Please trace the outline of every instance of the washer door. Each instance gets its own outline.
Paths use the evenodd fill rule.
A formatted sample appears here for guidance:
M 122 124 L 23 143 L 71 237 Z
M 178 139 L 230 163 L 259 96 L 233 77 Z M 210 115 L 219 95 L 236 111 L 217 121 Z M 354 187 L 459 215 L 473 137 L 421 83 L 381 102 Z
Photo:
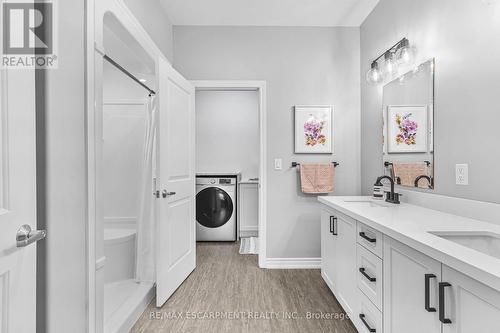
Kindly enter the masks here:
M 233 213 L 233 203 L 231 197 L 222 189 L 214 187 L 210 187 L 199 192 L 196 197 L 196 220 L 202 225 L 209 228 L 217 228 L 222 226 L 228 222 Z

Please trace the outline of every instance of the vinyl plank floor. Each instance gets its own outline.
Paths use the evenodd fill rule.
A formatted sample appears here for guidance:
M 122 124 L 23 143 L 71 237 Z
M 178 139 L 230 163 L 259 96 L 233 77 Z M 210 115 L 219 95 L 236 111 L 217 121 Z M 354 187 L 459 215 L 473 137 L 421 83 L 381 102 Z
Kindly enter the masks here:
M 130 332 L 137 333 L 171 333 L 211 332 L 218 333 L 228 332 L 257 333 L 329 332 L 336 333 L 356 333 L 356 330 L 321 277 L 320 270 L 267 270 L 258 268 L 258 255 L 242 255 L 238 253 L 239 243 L 197 243 L 197 268 L 177 290 L 162 308 L 156 308 L 154 300 L 148 307 Z M 308 313 L 318 317 L 308 319 Z

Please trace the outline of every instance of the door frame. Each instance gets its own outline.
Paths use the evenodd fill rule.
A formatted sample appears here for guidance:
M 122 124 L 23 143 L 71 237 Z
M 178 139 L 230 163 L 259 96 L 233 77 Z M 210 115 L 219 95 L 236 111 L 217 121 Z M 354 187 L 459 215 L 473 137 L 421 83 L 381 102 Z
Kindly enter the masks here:
M 102 27 L 105 14 L 109 13 L 113 15 L 155 61 L 155 80 L 157 86 L 159 81 L 158 60 L 163 57 L 170 65 L 170 62 L 124 2 L 124 0 L 87 0 L 86 5 L 86 43 L 85 47 L 86 57 L 85 69 L 86 73 L 86 116 L 87 184 L 87 214 L 86 237 L 87 312 L 87 332 L 92 333 L 101 332 L 103 328 L 96 326 L 101 324 L 102 319 L 99 298 L 103 296 L 97 294 L 98 281 L 103 279 L 102 269 L 105 261 L 104 257 L 97 258 L 96 247 L 96 234 L 98 219 L 98 200 L 96 188 L 98 180 L 98 146 L 100 141 L 99 134 L 99 118 L 103 103 L 102 92 L 103 77 L 102 72 L 103 61 L 102 56 L 104 52 L 103 39 L 104 33 Z M 159 90 L 156 97 L 160 96 Z
M 266 81 L 248 80 L 193 80 L 192 82 L 195 87 L 196 91 L 257 91 L 259 94 L 259 136 L 260 140 L 259 144 L 260 148 L 259 154 L 260 158 L 259 165 L 259 215 L 258 227 L 259 243 L 258 263 L 260 268 L 267 268 L 267 254 L 266 250 L 267 222 L 267 150 L 267 85 Z

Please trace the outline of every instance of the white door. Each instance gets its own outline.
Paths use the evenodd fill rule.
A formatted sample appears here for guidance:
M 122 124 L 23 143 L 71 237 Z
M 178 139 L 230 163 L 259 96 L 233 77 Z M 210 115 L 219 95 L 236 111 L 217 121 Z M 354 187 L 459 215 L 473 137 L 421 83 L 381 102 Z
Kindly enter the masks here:
M 36 318 L 36 241 L 28 245 L 28 228 L 25 229 L 25 242 L 22 247 L 17 247 L 16 234 L 22 225 L 29 225 L 33 230 L 29 236 L 41 237 L 36 235 L 36 200 L 35 101 L 34 70 L 20 69 L 0 71 L 0 332 L 19 333 L 35 332 Z
M 440 307 L 440 320 L 442 320 L 443 333 L 497 332 L 499 332 L 500 304 L 500 292 L 465 275 L 444 265 L 442 265 L 442 284 L 439 286 L 443 295 L 442 303 Z
M 384 269 L 383 273 L 384 285 L 384 306 L 383 310 L 384 320 L 384 333 L 398 333 L 402 332 L 415 333 L 441 333 L 441 324 L 438 318 L 439 305 L 438 300 L 438 284 L 441 280 L 441 263 L 407 246 L 388 237 L 384 237 Z
M 334 228 L 334 213 L 326 209 L 321 209 L 321 214 L 321 274 L 323 278 L 334 294 L 336 292 L 337 284 L 335 271 L 336 269 L 336 258 Z
M 159 156 L 158 160 L 159 180 L 158 189 L 160 193 L 157 203 L 158 211 L 156 247 L 156 257 L 157 307 L 162 306 L 195 268 L 195 164 L 195 120 L 194 109 L 195 91 L 194 86 L 173 69 L 165 60 L 161 60 L 159 64 L 160 77 L 159 82 L 159 144 L 158 148 Z

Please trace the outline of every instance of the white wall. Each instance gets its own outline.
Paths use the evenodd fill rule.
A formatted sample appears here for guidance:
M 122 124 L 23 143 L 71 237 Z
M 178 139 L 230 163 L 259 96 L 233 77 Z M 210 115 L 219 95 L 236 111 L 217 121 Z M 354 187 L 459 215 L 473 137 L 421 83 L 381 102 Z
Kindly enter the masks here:
M 103 204 L 104 222 L 113 223 L 127 222 L 132 223 L 136 222 L 139 207 L 140 191 L 139 186 L 142 174 L 144 141 L 146 121 L 146 115 L 147 91 L 122 73 L 105 62 L 103 86 L 103 168 Z
M 265 80 L 268 84 L 268 167 L 268 209 L 267 244 L 268 258 L 305 258 L 320 257 L 320 211 L 316 196 L 306 196 L 299 191 L 297 171 L 288 167 L 292 161 L 329 162 L 335 160 L 341 163 L 336 176 L 336 195 L 349 195 L 360 194 L 359 126 L 360 116 L 359 28 L 293 28 L 271 27 L 194 27 L 174 26 L 175 68 L 189 79 L 210 80 Z M 335 105 L 335 155 L 293 155 L 293 105 L 321 104 Z M 273 158 L 283 158 L 284 170 L 276 172 L 273 168 Z
M 255 91 L 196 91 L 196 164 L 197 172 L 242 172 L 242 179 L 259 177 L 259 93 Z
M 173 62 L 173 42 L 172 25 L 170 20 L 159 0 L 123 0 L 124 2 L 154 41 L 170 62 Z
M 87 278 L 86 265 L 87 185 L 86 119 L 85 80 L 85 1 L 58 1 L 59 21 L 58 29 L 59 47 L 57 55 L 59 63 L 58 69 L 47 70 L 43 79 L 37 82 L 38 95 L 45 97 L 45 101 L 37 101 L 37 113 L 45 107 L 45 118 L 40 112 L 36 117 L 43 117 L 46 122 L 45 142 L 41 141 L 37 142 L 37 147 L 46 158 L 46 165 L 39 175 L 45 173 L 45 177 L 37 178 L 39 190 L 45 191 L 45 202 L 39 202 L 37 215 L 41 225 L 46 224 L 47 238 L 37 246 L 40 256 L 45 256 L 43 263 L 46 272 L 45 276 L 37 276 L 39 292 L 46 295 L 37 298 L 37 332 L 63 333 L 69 330 L 75 333 L 86 333 Z M 43 75 L 42 71 L 36 75 Z
M 498 101 L 500 69 L 500 43 L 494 42 L 500 34 L 500 1 L 454 0 L 419 0 L 382 0 L 361 26 L 361 60 L 362 76 L 369 68 L 371 61 L 401 38 L 406 37 L 418 47 L 420 61 L 436 57 L 435 86 L 435 193 L 450 196 L 500 203 L 498 168 L 500 157 L 498 145 L 498 124 L 500 120 Z M 362 104 L 362 167 L 363 193 L 370 193 L 374 180 L 383 172 L 380 139 L 382 128 L 382 86 L 368 86 L 363 79 L 361 84 Z M 459 163 L 469 163 L 470 186 L 455 186 L 455 166 Z

